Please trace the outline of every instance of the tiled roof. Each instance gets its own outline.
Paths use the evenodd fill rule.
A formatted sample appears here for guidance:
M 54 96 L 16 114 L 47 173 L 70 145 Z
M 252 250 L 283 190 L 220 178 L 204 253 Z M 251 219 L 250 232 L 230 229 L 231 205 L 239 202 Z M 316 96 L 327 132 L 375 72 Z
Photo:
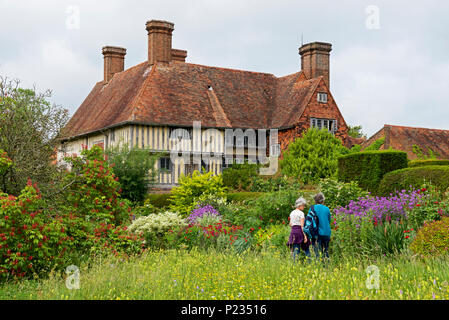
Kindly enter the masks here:
M 181 126 L 192 126 L 193 121 L 201 121 L 203 127 L 231 128 L 277 128 L 293 126 L 301 115 L 322 77 L 309 80 L 300 72 L 284 77 L 278 78 L 271 74 L 212 67 L 186 63 L 156 64 L 152 66 L 145 62 L 115 75 L 108 83 L 98 82 L 91 92 L 76 112 L 66 127 L 65 137 L 73 137 L 95 132 L 126 123 L 133 123 Z
M 410 127 L 390 125 L 385 125 L 381 130 L 363 144 L 362 147 L 366 147 L 378 139 L 383 137 L 386 139 L 382 149 L 387 149 L 391 147 L 397 150 L 407 151 L 409 159 L 417 159 L 417 155 L 413 151 L 413 146 L 415 145 L 419 147 L 424 153 L 429 154 L 429 149 L 438 157 L 436 158 L 449 159 L 449 130 L 432 129 L 424 128 Z

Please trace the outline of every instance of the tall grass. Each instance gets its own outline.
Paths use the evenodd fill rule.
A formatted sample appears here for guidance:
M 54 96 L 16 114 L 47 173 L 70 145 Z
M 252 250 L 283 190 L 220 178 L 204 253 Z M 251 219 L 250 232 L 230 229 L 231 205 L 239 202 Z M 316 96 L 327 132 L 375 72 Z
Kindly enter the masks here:
M 298 299 L 449 299 L 449 259 L 419 261 L 408 255 L 373 260 L 341 259 L 331 259 L 327 264 L 301 262 L 294 264 L 288 253 L 264 252 L 249 252 L 239 255 L 230 252 L 202 251 L 170 251 L 148 252 L 141 256 L 124 261 L 114 258 L 99 259 L 89 267 L 85 265 L 80 266 L 80 290 L 68 290 L 61 275 L 53 274 L 47 279 L 25 281 L 0 285 L 0 299 L 132 299 L 171 300 L 204 299 L 208 300 L 239 299 L 245 300 Z M 369 290 L 366 285 L 367 277 L 366 268 L 371 265 L 379 267 L 379 290 Z

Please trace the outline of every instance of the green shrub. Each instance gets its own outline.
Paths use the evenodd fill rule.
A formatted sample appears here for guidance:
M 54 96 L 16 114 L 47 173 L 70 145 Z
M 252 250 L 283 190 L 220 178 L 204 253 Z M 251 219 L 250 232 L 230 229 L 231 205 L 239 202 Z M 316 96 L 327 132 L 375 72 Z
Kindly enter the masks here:
M 412 187 L 417 188 L 421 188 L 422 185 L 432 183 L 439 191 L 443 192 L 447 190 L 449 186 L 449 166 L 426 166 L 422 167 L 408 168 L 394 171 L 386 174 L 385 175 L 379 185 L 377 193 L 380 195 L 388 195 L 397 191 L 407 190 Z
M 231 167 L 224 170 L 222 174 L 223 182 L 224 186 L 230 190 L 241 191 L 249 191 L 253 182 L 253 179 L 259 175 L 259 166 L 256 164 L 252 164 L 247 163 L 243 164 L 235 164 Z
M 128 230 L 133 233 L 141 235 L 145 238 L 147 248 L 148 247 L 157 247 L 157 248 L 166 246 L 167 244 L 164 238 L 168 232 L 179 229 L 187 225 L 183 218 L 179 214 L 171 212 L 164 212 L 166 213 L 155 214 L 151 214 L 148 216 L 143 216 L 137 219 L 129 226 Z
M 7 153 L 1 149 L 0 150 L 0 177 L 2 177 L 13 164 L 12 160 L 8 157 Z
M 228 202 L 232 202 L 239 203 L 246 202 L 257 199 L 258 198 L 264 195 L 266 193 L 260 192 L 239 192 L 237 193 L 229 193 L 227 194 L 227 198 Z
M 415 253 L 423 256 L 427 256 L 447 255 L 449 252 L 449 218 L 445 216 L 442 220 L 434 222 L 424 225 L 424 227 L 418 230 L 417 234 L 414 240 L 410 246 L 411 250 Z
M 250 190 L 252 192 L 272 192 L 282 190 L 280 189 L 293 188 L 299 189 L 304 186 L 299 180 L 294 178 L 290 178 L 284 175 L 278 175 L 276 176 L 258 176 L 254 177 Z
M 347 183 L 340 182 L 334 179 L 324 179 L 320 181 L 319 188 L 320 192 L 324 193 L 325 199 L 325 204 L 332 210 L 339 207 L 344 207 L 348 205 L 351 200 L 356 200 L 360 198 L 368 195 L 369 194 L 358 186 L 357 182 L 352 181 Z
M 163 194 L 148 194 L 144 203 L 145 204 L 150 204 L 153 206 L 157 208 L 165 208 L 169 206 L 170 204 L 171 193 L 165 193 Z
M 431 160 L 418 160 L 410 161 L 409 166 L 409 168 L 421 167 L 425 166 L 438 165 L 442 165 L 449 166 L 449 160 L 429 159 Z
M 360 187 L 371 192 L 376 192 L 379 184 L 385 174 L 398 169 L 407 168 L 407 156 L 406 152 L 389 150 L 387 151 L 369 151 L 351 154 L 343 156 L 338 159 L 338 180 L 346 182 L 357 181 Z
M 128 145 L 124 143 L 124 145 L 109 148 L 105 151 L 108 163 L 113 166 L 115 175 L 119 178 L 119 182 L 122 189 L 122 197 L 131 201 L 141 203 L 144 199 L 148 191 L 150 185 L 155 183 L 156 171 L 154 168 L 157 157 L 156 155 L 151 155 L 148 150 L 133 148 L 130 149 Z
M 60 219 L 51 218 L 48 211 L 43 212 L 44 203 L 37 187 L 29 181 L 27 185 L 18 197 L 4 194 L 0 194 L 0 280 L 10 277 L 21 278 L 26 277 L 30 277 L 34 274 L 40 275 L 47 272 L 56 267 L 61 267 L 65 261 L 68 252 L 73 246 L 73 242 L 68 235 L 63 223 Z
M 113 223 L 118 225 L 125 221 L 129 220 L 129 212 L 132 210 L 127 206 L 127 202 L 122 201 L 120 184 L 111 167 L 106 161 L 102 148 L 98 146 L 95 146 L 90 149 L 84 149 L 81 154 L 81 157 L 75 156 L 64 159 L 72 166 L 72 170 L 67 174 L 63 181 L 64 185 L 68 186 L 66 196 L 63 205 L 66 211 L 73 213 L 85 220 L 98 222 Z
M 280 162 L 282 173 L 289 177 L 299 180 L 306 184 L 313 183 L 322 178 L 332 177 L 336 177 L 338 165 L 338 157 L 349 152 L 349 150 L 343 146 L 340 140 L 326 130 L 319 130 L 312 128 L 304 133 L 287 147 L 289 148 L 283 153 L 283 158 Z
M 286 250 L 287 248 L 286 244 L 288 240 L 291 229 L 287 224 L 279 224 L 275 225 L 270 225 L 266 228 L 258 230 L 254 236 L 254 240 L 256 245 L 256 248 L 261 249 L 275 249 Z
M 212 195 L 218 198 L 226 198 L 226 188 L 223 186 L 222 175 L 214 176 L 212 172 L 209 172 L 202 174 L 198 171 L 194 171 L 191 176 L 181 176 L 178 187 L 173 187 L 172 194 L 170 201 L 171 203 L 169 207 L 171 211 L 180 213 L 183 216 L 187 216 L 195 207 L 201 196 Z
M 418 191 L 422 195 L 418 203 L 417 203 L 411 208 L 406 207 L 407 219 L 408 224 L 410 228 L 418 229 L 422 227 L 425 222 L 430 222 L 436 220 L 440 220 L 442 216 L 447 215 L 449 211 L 449 204 L 446 200 L 442 200 L 440 193 L 436 190 L 434 186 L 430 185 L 429 186 Z

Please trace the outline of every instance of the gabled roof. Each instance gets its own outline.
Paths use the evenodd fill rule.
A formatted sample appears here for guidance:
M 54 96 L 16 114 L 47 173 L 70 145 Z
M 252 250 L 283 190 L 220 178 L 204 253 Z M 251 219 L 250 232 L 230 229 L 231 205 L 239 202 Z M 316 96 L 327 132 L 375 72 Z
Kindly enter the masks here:
M 387 149 L 391 147 L 397 150 L 401 150 L 407 152 L 410 159 L 417 159 L 417 155 L 413 151 L 413 146 L 415 145 L 419 147 L 424 153 L 429 154 L 430 150 L 439 158 L 445 159 L 449 159 L 449 130 L 432 129 L 424 128 L 389 125 L 385 125 L 383 128 L 364 143 L 361 148 L 365 148 L 380 138 L 386 138 L 382 149 Z
M 192 126 L 194 121 L 201 121 L 202 127 L 229 128 L 249 128 L 258 129 L 293 127 L 301 115 L 322 78 L 307 80 L 302 72 L 279 78 L 271 74 L 212 67 L 186 63 L 155 64 L 151 66 L 146 62 L 114 75 L 108 83 L 98 82 L 66 126 L 65 137 L 69 138 L 88 134 L 128 123 L 176 126 Z

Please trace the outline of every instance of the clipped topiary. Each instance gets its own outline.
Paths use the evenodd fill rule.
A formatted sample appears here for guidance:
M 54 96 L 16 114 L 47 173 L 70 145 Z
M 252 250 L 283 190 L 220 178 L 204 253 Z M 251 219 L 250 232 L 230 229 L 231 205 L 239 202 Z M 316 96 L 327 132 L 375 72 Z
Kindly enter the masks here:
M 384 151 L 368 151 L 350 154 L 343 156 L 338 159 L 338 178 L 340 181 L 347 182 L 356 181 L 360 187 L 371 192 L 376 192 L 379 184 L 385 174 L 389 172 L 404 168 L 407 168 L 408 164 L 407 154 L 405 152 L 393 150 L 386 150 Z
M 438 159 L 431 159 L 427 160 L 420 160 L 410 161 L 409 166 L 410 168 L 427 166 L 436 165 L 444 165 L 449 166 L 449 160 L 442 159 L 444 160 Z
M 407 190 L 412 187 L 419 188 L 426 183 L 430 183 L 442 192 L 446 191 L 449 187 L 449 166 L 426 166 L 424 167 L 419 167 L 402 169 L 387 173 L 383 178 L 379 185 L 377 192 L 380 195 L 388 195 L 396 191 Z

